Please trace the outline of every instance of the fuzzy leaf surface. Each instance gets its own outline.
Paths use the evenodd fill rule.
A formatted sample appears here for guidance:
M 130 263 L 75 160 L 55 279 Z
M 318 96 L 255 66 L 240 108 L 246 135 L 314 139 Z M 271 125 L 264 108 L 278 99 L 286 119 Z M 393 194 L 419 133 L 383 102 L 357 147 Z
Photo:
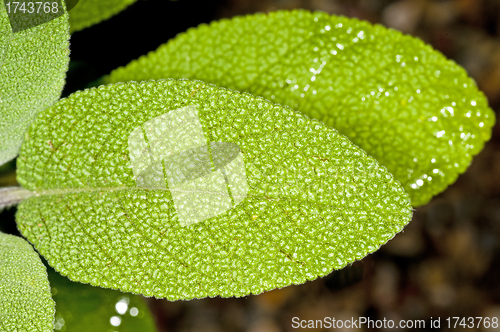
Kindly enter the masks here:
M 85 284 L 73 282 L 57 273 L 51 268 L 47 268 L 53 297 L 56 303 L 55 326 L 56 331 L 86 332 L 91 331 L 105 331 L 112 330 L 118 332 L 152 332 L 156 331 L 154 320 L 143 298 L 137 295 L 127 294 L 112 290 L 95 287 Z
M 82 30 L 93 25 L 110 18 L 124 9 L 138 0 L 108 0 L 104 1 L 100 0 L 79 0 L 77 5 L 69 12 L 70 31 L 71 33 Z
M 164 78 L 188 78 L 201 80 L 240 91 L 245 91 L 291 107 L 319 120 L 336 129 L 379 161 L 401 182 L 409 193 L 414 206 L 425 204 L 435 195 L 441 192 L 463 172 L 490 137 L 495 118 L 484 96 L 464 69 L 418 39 L 384 27 L 355 19 L 297 10 L 252 15 L 222 20 L 190 29 L 152 52 L 114 71 L 104 79 L 104 83 L 135 81 Z
M 12 32 L 5 7 L 2 3 L 0 7 L 0 165 L 16 157 L 18 153 L 25 133 L 29 125 L 40 111 L 50 106 L 58 100 L 65 82 L 65 74 L 68 68 L 69 58 L 69 26 L 67 13 L 55 19 L 32 28 L 14 33 Z
M 388 171 L 337 131 L 288 108 L 251 95 L 232 91 L 197 81 L 160 80 L 140 83 L 112 84 L 75 93 L 42 113 L 30 128 L 18 159 L 18 181 L 35 195 L 20 203 L 16 217 L 18 227 L 57 271 L 75 281 L 173 300 L 221 296 L 244 296 L 315 279 L 373 252 L 397 233 L 410 221 L 412 210 L 408 195 Z M 136 176 L 130 138 L 136 133 L 147 136 L 149 146 L 142 151 L 154 148 L 152 133 L 166 138 L 175 128 L 185 126 L 187 117 L 175 127 L 168 127 L 167 120 L 148 127 L 156 119 L 165 119 L 191 107 L 196 108 L 200 128 L 207 142 L 221 142 L 240 149 L 238 156 L 246 184 L 246 192 L 240 191 L 229 181 L 227 192 L 232 194 L 231 209 L 221 209 L 210 217 L 182 224 L 181 211 L 199 205 L 197 198 L 207 195 L 220 203 L 211 205 L 210 211 L 222 207 L 223 193 L 210 187 L 178 190 L 170 181 L 166 156 L 157 177 L 166 180 L 155 187 L 137 183 L 149 179 Z M 192 183 L 215 175 L 217 145 L 211 145 L 212 172 L 187 182 Z M 179 205 L 178 194 L 199 195 Z M 198 134 L 195 129 L 187 131 L 186 141 Z M 225 165 L 226 181 L 234 176 Z M 171 136 L 166 143 L 176 141 Z
M 53 325 L 55 309 L 55 305 L 52 299 L 46 269 L 31 245 L 22 238 L 8 234 L 0 233 L 0 330 L 5 332 L 24 331 L 28 332 L 53 331 Z

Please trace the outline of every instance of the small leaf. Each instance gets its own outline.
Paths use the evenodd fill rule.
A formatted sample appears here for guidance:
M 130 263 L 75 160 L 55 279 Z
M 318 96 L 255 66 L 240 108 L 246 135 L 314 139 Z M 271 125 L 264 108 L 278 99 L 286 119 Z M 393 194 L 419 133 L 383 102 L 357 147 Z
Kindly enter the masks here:
M 145 332 L 156 331 L 154 320 L 144 300 L 139 296 L 133 295 L 73 282 L 57 273 L 53 269 L 47 268 L 53 297 L 56 303 L 55 324 L 55 330 L 77 332 L 99 331 L 134 332 Z
M 40 111 L 50 106 L 59 99 L 64 83 L 69 61 L 69 45 L 68 18 L 67 13 L 49 22 L 13 34 L 8 18 L 6 10 L 4 5 L 0 5 L 0 160 L 0 165 L 16 157 L 18 153 L 25 133 L 29 125 Z
M 70 29 L 71 33 L 82 30 L 93 25 L 110 18 L 124 9 L 138 0 L 79 0 L 77 5 L 72 9 L 70 11 L 69 21 L 70 23 Z
M 408 196 L 388 171 L 337 131 L 290 109 L 250 95 L 231 91 L 197 81 L 162 80 L 139 83 L 114 84 L 77 92 L 43 112 L 29 130 L 18 161 L 18 181 L 35 195 L 20 203 L 16 218 L 19 228 L 56 270 L 76 281 L 173 300 L 220 296 L 243 296 L 316 279 L 359 259 L 376 250 L 404 227 L 411 218 L 412 210 Z
M 291 12 L 281 11 L 222 20 L 209 25 L 203 24 L 182 34 L 150 53 L 113 72 L 103 80 L 107 83 L 166 78 L 188 78 L 201 80 L 240 91 L 245 91 L 291 107 L 319 120 L 336 129 L 379 161 L 402 183 L 416 206 L 424 204 L 454 181 L 468 166 L 473 156 L 479 152 L 490 137 L 495 117 L 484 96 L 462 68 L 416 38 L 405 36 L 397 31 L 355 19 L 297 10 Z
M 53 326 L 55 307 L 51 295 L 47 272 L 39 257 L 30 244 L 21 238 L 11 235 L 0 233 L 0 330 L 5 332 L 22 331 L 53 331 Z

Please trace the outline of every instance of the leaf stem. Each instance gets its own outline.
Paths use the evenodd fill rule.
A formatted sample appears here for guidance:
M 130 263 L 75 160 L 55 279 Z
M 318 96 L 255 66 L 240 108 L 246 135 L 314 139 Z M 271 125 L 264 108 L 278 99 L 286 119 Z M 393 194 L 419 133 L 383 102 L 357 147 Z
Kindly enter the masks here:
M 18 204 L 23 200 L 35 195 L 35 193 L 31 191 L 25 189 L 21 187 L 6 187 L 4 188 L 0 188 L 0 212 L 4 209 Z

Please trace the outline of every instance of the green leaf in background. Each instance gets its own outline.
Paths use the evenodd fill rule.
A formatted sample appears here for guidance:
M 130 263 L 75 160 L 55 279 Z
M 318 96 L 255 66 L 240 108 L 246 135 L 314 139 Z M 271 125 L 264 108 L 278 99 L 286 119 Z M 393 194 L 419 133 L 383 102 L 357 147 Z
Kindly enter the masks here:
M 72 9 L 70 11 L 69 21 L 70 23 L 70 29 L 71 33 L 82 30 L 93 25 L 110 18 L 124 9 L 138 0 L 79 0 L 77 5 Z
M 53 331 L 55 306 L 51 296 L 50 288 L 46 269 L 39 257 L 30 244 L 23 239 L 16 236 L 0 233 L 0 330 L 4 332 L 21 331 L 25 332 L 36 331 Z
M 197 81 L 160 80 L 140 83 L 114 84 L 77 92 L 43 112 L 29 130 L 18 160 L 18 181 L 34 194 L 19 205 L 16 220 L 21 231 L 57 271 L 76 281 L 172 300 L 222 296 L 243 296 L 316 279 L 374 252 L 407 224 L 413 214 L 409 197 L 388 171 L 337 131 L 290 109 L 251 95 L 235 92 Z
M 126 294 L 116 291 L 73 282 L 59 274 L 49 267 L 48 272 L 53 297 L 56 303 L 55 326 L 55 331 L 82 332 L 94 331 L 99 332 L 104 331 L 127 332 L 149 332 L 156 331 L 154 320 L 144 300 L 138 295 Z
M 262 96 L 272 101 L 289 106 L 323 122 L 337 130 L 378 160 L 402 183 L 416 206 L 424 204 L 454 181 L 468 166 L 473 156 L 478 153 L 489 138 L 495 119 L 486 99 L 463 68 L 419 40 L 396 31 L 355 19 L 328 15 L 324 13 L 298 10 L 292 12 L 282 11 L 223 20 L 191 29 L 150 53 L 113 72 L 103 80 L 107 83 L 166 78 L 191 78 Z
M 69 58 L 69 33 L 68 16 L 65 14 L 53 20 L 29 29 L 13 33 L 10 26 L 6 10 L 2 1 L 0 5 L 0 165 L 16 157 L 18 153 L 25 133 L 29 125 L 40 111 L 50 106 L 59 99 L 65 80 L 65 74 L 68 68 Z

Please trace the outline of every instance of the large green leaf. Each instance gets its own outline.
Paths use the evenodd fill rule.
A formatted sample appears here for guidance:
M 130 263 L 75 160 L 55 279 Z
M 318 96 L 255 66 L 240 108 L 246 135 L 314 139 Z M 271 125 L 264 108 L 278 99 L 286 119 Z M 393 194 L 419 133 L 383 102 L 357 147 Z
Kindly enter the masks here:
M 144 300 L 139 296 L 91 286 L 73 282 L 49 268 L 48 272 L 53 297 L 56 303 L 55 326 L 55 331 L 81 332 L 96 331 L 137 332 L 147 332 L 156 331 L 153 318 Z
M 46 270 L 38 255 L 33 249 L 31 245 L 21 238 L 11 235 L 0 233 L 0 331 L 5 332 L 24 331 L 28 332 L 53 331 L 55 305 L 52 299 Z
M 397 31 L 354 19 L 298 10 L 290 12 L 282 11 L 223 20 L 191 29 L 150 53 L 113 72 L 104 79 L 105 83 L 167 78 L 192 78 L 251 93 L 294 108 L 335 128 L 374 157 L 398 179 L 409 193 L 414 206 L 425 204 L 436 194 L 442 191 L 466 169 L 474 155 L 481 150 L 485 141 L 489 139 L 495 119 L 486 99 L 462 68 L 416 38 L 405 36 Z
M 30 128 L 18 159 L 18 181 L 34 195 L 19 205 L 16 218 L 19 228 L 56 270 L 74 280 L 149 296 L 165 297 L 171 300 L 221 296 L 242 296 L 315 279 L 373 252 L 403 228 L 411 218 L 412 210 L 408 195 L 388 171 L 337 131 L 290 109 L 247 94 L 242 94 L 196 81 L 161 80 L 141 83 L 114 84 L 77 92 L 43 112 Z
M 124 9 L 138 0 L 79 0 L 76 6 L 70 10 L 70 15 L 69 19 L 70 23 L 70 30 L 72 33 L 94 25 L 110 18 Z
M 12 159 L 17 156 L 24 135 L 29 125 L 40 111 L 50 106 L 59 99 L 64 83 L 69 61 L 69 26 L 67 13 L 46 23 L 28 29 L 13 33 L 9 22 L 7 13 L 2 1 L 0 5 L 0 165 Z

